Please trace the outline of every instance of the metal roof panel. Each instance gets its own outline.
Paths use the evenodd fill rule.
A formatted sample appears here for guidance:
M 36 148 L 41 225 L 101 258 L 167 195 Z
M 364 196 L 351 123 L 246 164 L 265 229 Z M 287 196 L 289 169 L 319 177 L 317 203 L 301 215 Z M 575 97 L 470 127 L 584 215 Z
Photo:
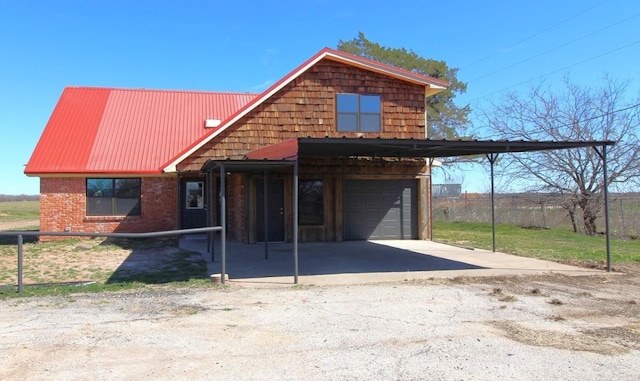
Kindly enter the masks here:
M 211 132 L 212 128 L 205 128 L 205 120 L 211 118 L 224 120 L 253 99 L 257 95 L 248 93 L 227 93 L 131 89 L 75 88 L 66 88 L 24 173 L 31 174 L 58 173 L 161 173 L 163 164 L 194 142 Z
M 331 157 L 335 158 L 352 157 L 383 157 L 406 158 L 434 158 L 503 153 L 512 153 L 605 146 L 615 145 L 615 141 L 521 141 L 499 140 L 447 140 L 411 139 L 355 138 L 312 138 L 308 137 L 289 140 L 254 150 L 245 155 L 246 160 L 293 160 L 303 157 Z
M 88 160 L 102 115 L 110 93 L 110 89 L 66 88 L 62 94 L 25 169 L 26 174 L 52 172 L 76 172 L 78 168 L 84 168 Z

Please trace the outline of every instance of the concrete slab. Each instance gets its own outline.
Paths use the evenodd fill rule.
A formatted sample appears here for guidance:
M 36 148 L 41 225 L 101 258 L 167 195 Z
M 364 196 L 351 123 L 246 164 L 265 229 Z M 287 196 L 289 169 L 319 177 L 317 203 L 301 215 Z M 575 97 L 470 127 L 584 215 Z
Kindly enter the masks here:
M 477 249 L 468 249 L 430 241 L 408 240 L 387 240 L 383 241 L 356 241 L 320 243 L 299 243 L 299 284 L 306 285 L 355 284 L 435 278 L 452 278 L 460 276 L 489 276 L 558 273 L 570 275 L 589 275 L 602 273 L 602 271 L 565 265 L 554 262 Z M 230 283 L 249 285 L 294 285 L 294 268 L 293 247 L 292 243 L 269 243 L 267 260 L 264 244 L 244 244 L 227 241 L 226 268 Z M 219 239 L 214 246 L 214 256 L 207 252 L 207 239 L 203 236 L 185 236 L 179 241 L 182 248 L 200 252 L 207 263 L 209 274 L 221 273 L 221 249 Z

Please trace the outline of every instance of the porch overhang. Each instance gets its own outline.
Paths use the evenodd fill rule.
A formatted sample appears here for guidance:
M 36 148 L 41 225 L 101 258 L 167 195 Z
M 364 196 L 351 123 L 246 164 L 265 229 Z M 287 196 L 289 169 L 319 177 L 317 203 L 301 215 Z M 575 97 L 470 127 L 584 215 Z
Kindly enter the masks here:
M 247 159 L 233 160 L 229 159 L 225 160 L 207 160 L 200 170 L 206 173 L 220 169 L 223 165 L 226 172 L 256 173 L 260 173 L 283 167 L 284 166 L 293 166 L 295 163 L 295 159 L 291 160 L 255 160 Z
M 467 156 L 487 154 L 512 153 L 576 148 L 609 146 L 614 145 L 615 141 L 525 141 L 495 140 L 448 140 L 414 139 L 352 138 L 312 138 L 308 137 L 293 139 L 251 151 L 245 155 L 245 159 L 253 162 L 261 160 L 293 160 L 303 157 L 331 157 L 335 158 L 352 157 L 384 157 L 407 158 L 429 158 Z
M 581 148 L 593 148 L 603 160 L 606 234 L 607 268 L 611 271 L 609 221 L 607 200 L 608 190 L 606 147 L 616 145 L 615 141 L 535 141 L 485 140 L 454 140 L 357 138 L 313 138 L 309 137 L 293 139 L 251 151 L 240 160 L 210 159 L 203 165 L 202 171 L 212 175 L 218 169 L 222 188 L 220 203 L 222 234 L 222 283 L 225 279 L 226 235 L 226 195 L 225 184 L 227 172 L 263 172 L 265 177 L 265 195 L 267 171 L 285 166 L 293 166 L 293 221 L 294 283 L 298 284 L 298 167 L 300 158 L 326 157 L 333 158 L 361 157 L 428 158 L 485 155 L 491 164 L 491 186 L 493 241 L 493 251 L 496 252 L 495 235 L 495 209 L 493 203 L 494 190 L 493 179 L 493 167 L 498 155 L 504 153 L 513 153 Z M 265 253 L 267 253 L 268 238 L 265 238 Z M 265 221 L 267 216 L 265 207 Z

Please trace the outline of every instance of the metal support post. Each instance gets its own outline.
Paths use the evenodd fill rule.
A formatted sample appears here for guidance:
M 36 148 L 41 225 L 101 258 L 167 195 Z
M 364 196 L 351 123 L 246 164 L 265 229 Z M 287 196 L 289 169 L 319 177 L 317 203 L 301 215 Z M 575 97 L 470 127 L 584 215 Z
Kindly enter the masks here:
M 495 212 L 495 200 L 494 177 L 494 164 L 497 159 L 498 155 L 497 153 L 492 153 L 486 155 L 490 163 L 491 188 L 491 208 L 492 230 L 492 251 L 496 253 L 496 233 Z
M 221 283 L 224 284 L 226 283 L 226 179 L 225 166 L 223 162 L 220 166 L 220 203 L 221 235 Z
M 18 287 L 17 292 L 22 294 L 23 290 L 23 238 L 22 234 L 17 236 L 18 252 Z
M 263 228 L 264 248 L 265 260 L 268 260 L 268 249 L 269 251 L 268 245 L 269 239 L 268 232 L 269 228 L 268 203 L 268 177 L 267 179 L 268 172 L 265 170 L 263 173 Z
M 298 160 L 295 160 L 294 164 L 293 173 L 293 234 L 294 268 L 294 283 L 298 284 L 298 230 L 298 226 L 299 222 L 298 217 L 298 209 L 299 205 L 298 200 L 298 185 Z

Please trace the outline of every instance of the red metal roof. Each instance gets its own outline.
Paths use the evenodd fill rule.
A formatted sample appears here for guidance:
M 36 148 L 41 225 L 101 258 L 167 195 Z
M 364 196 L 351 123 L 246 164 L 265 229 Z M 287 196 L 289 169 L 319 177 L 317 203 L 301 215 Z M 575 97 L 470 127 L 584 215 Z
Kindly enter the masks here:
M 298 138 L 260 148 L 249 152 L 244 157 L 249 160 L 289 160 L 298 158 L 298 151 L 299 149 Z
M 422 85 L 432 94 L 445 89 L 449 84 L 442 80 L 422 75 L 347 53 L 325 48 L 299 66 L 261 94 L 175 91 L 70 87 L 65 89 L 34 151 L 25 171 L 26 175 L 36 175 L 72 173 L 95 174 L 156 174 L 175 171 L 176 165 L 270 97 L 321 60 L 328 59 L 380 73 Z M 221 123 L 218 127 L 205 129 L 204 124 L 207 118 L 219 119 Z
M 255 98 L 257 94 L 239 93 L 173 91 L 157 90 L 68 87 L 63 92 L 25 170 L 28 175 L 60 173 L 84 173 L 157 174 L 162 173 L 162 166 L 189 146 L 211 132 L 212 128 L 205 128 L 205 119 L 224 120 Z

